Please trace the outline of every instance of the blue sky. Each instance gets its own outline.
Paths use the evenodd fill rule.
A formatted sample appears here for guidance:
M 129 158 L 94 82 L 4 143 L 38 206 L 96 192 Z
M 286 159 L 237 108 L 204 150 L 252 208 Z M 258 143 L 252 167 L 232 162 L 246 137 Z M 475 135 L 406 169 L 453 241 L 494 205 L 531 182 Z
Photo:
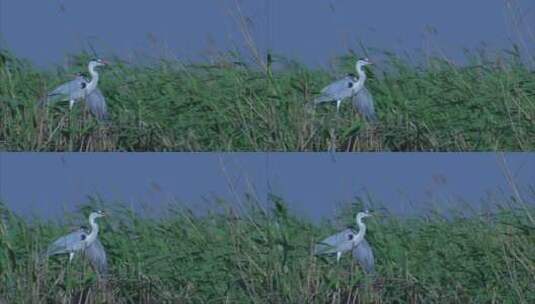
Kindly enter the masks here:
M 324 65 L 335 56 L 346 53 L 348 49 L 358 49 L 358 41 L 362 41 L 366 46 L 397 51 L 429 50 L 439 48 L 452 58 L 461 58 L 463 48 L 473 49 L 486 42 L 491 50 L 511 47 L 511 41 L 518 42 L 518 38 L 511 24 L 505 2 L 518 3 L 525 23 L 529 25 L 535 24 L 535 2 L 530 0 L 505 1 L 501 0 L 459 0 L 439 1 L 417 0 L 396 1 L 390 0 L 283 0 L 205 0 L 155 1 L 127 0 L 107 1 L 103 0 L 81 1 L 2 0 L 0 4 L 0 26 L 3 44 L 18 55 L 27 58 L 40 65 L 61 63 L 66 54 L 87 48 L 88 42 L 94 45 L 100 54 L 116 54 L 128 58 L 139 52 L 156 56 L 169 56 L 187 60 L 203 60 L 213 50 L 232 49 L 235 45 L 243 46 L 243 39 L 235 18 L 238 2 L 244 16 L 251 20 L 253 37 L 261 52 L 269 48 L 277 52 L 311 65 Z M 425 30 L 430 26 L 437 30 L 437 36 L 428 36 Z
M 512 193 L 503 171 L 500 154 L 486 153 L 378 153 L 338 154 L 334 160 L 329 153 L 137 153 L 112 154 L 106 153 L 1 153 L 0 158 L 0 196 L 11 209 L 26 216 L 51 217 L 61 215 L 64 210 L 73 211 L 78 204 L 87 202 L 87 196 L 98 194 L 107 202 L 118 202 L 132 206 L 139 211 L 144 204 L 157 213 L 170 202 L 178 202 L 197 210 L 205 210 L 215 198 L 222 198 L 235 203 L 243 199 L 244 192 L 251 192 L 262 202 L 267 202 L 268 192 L 281 196 L 295 213 L 311 219 L 332 218 L 339 206 L 354 200 L 356 196 L 370 197 L 388 208 L 393 214 L 406 215 L 417 214 L 435 207 L 447 209 L 464 200 L 477 209 L 480 203 L 491 197 L 503 203 L 503 197 L 509 197 Z M 535 154 L 506 154 L 505 159 L 518 187 L 535 186 Z

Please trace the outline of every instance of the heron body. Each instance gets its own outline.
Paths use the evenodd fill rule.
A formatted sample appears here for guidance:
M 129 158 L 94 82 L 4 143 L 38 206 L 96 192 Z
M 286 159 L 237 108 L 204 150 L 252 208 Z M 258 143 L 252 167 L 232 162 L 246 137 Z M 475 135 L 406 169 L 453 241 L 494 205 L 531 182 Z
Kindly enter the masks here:
M 371 216 L 371 214 L 366 211 L 364 212 L 359 212 L 356 217 L 356 222 L 359 229 L 358 233 L 352 229 L 346 229 L 323 240 L 316 245 L 314 251 L 315 255 L 336 254 L 338 263 L 343 253 L 350 251 L 352 251 L 353 256 L 361 266 L 366 273 L 374 272 L 374 261 L 373 252 L 370 245 L 365 239 L 366 225 L 362 222 L 363 218 Z
M 89 262 L 92 267 L 101 277 L 105 277 L 108 273 L 108 269 L 107 256 L 104 247 L 97 237 L 94 242 L 93 242 L 83 251 L 83 255 Z
M 314 253 L 317 255 L 325 255 L 336 254 L 337 258 L 337 261 L 339 261 L 343 253 L 351 250 L 355 245 L 355 237 L 358 233 L 352 229 L 347 229 L 336 234 L 330 236 L 320 242 L 315 247 Z
M 46 255 L 49 256 L 63 254 L 69 254 L 69 262 L 71 262 L 73 258 L 75 253 L 85 250 L 93 244 L 97 238 L 99 230 L 98 224 L 95 222 L 96 218 L 103 217 L 104 213 L 100 211 L 92 212 L 89 217 L 89 221 L 91 226 L 91 232 L 89 233 L 83 229 L 79 229 L 57 239 L 47 248 Z
M 336 102 L 337 112 L 338 112 L 341 105 L 342 101 L 355 95 L 364 88 L 364 84 L 367 78 L 365 73 L 363 69 L 364 66 L 371 64 L 367 59 L 358 60 L 355 67 L 358 75 L 358 79 L 354 74 L 350 74 L 343 78 L 332 83 L 326 87 L 321 90 L 320 96 L 313 101 L 314 105 L 316 105 L 327 102 Z
M 47 252 L 48 256 L 63 254 L 69 254 L 69 261 L 74 257 L 74 253 L 83 250 L 91 244 L 90 239 L 88 239 L 88 234 L 85 230 L 79 229 L 68 234 L 56 240 L 48 247 Z
M 100 121 L 105 121 L 109 120 L 109 113 L 108 115 L 106 100 L 101 90 L 97 87 L 91 92 L 86 96 L 84 98 L 85 103 L 89 109 L 92 114 L 96 118 Z M 73 81 L 87 82 L 88 80 L 81 76 L 77 76 L 77 78 Z
M 366 274 L 371 274 L 375 273 L 375 262 L 372 248 L 366 239 L 364 239 L 352 249 L 352 255 L 355 262 L 357 262 Z
M 81 78 L 76 79 L 61 85 L 48 94 L 46 100 L 48 103 L 60 101 L 70 101 L 70 107 L 72 108 L 73 104 L 77 101 L 84 98 L 88 94 L 89 90 L 87 90 L 87 82 Z
M 42 102 L 45 103 L 49 103 L 61 101 L 69 101 L 69 107 L 72 108 L 74 103 L 85 98 L 91 94 L 97 87 L 99 79 L 99 75 L 95 68 L 108 64 L 102 60 L 98 59 L 89 62 L 88 67 L 89 72 L 92 78 L 88 81 L 82 77 L 78 77 L 71 81 L 61 85 L 49 93 Z
M 88 95 L 85 99 L 86 104 L 90 110 L 90 111 L 97 119 L 101 121 L 105 121 L 109 120 L 109 115 L 107 110 L 107 106 L 105 98 L 100 89 L 96 88 L 93 92 Z
M 318 105 L 317 104 L 336 101 L 337 112 L 339 110 L 342 101 L 354 95 L 359 89 L 358 85 L 358 81 L 353 75 L 349 75 L 341 79 L 336 81 L 321 90 L 320 96 L 314 100 L 314 104 Z
M 371 94 L 367 88 L 364 85 L 352 98 L 352 103 L 356 111 L 362 115 L 366 121 L 371 122 L 376 122 L 377 118 L 374 105 L 374 100 Z

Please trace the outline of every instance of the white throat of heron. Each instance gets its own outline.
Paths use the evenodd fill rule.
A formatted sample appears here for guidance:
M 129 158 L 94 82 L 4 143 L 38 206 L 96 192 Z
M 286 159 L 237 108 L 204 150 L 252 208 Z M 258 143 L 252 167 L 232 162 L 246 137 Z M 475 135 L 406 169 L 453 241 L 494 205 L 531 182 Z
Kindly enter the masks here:
M 95 220 L 97 218 L 97 214 L 96 213 L 92 213 L 89 217 L 90 227 L 91 225 L 91 231 L 89 235 L 88 234 L 85 240 L 86 245 L 89 246 L 97 237 L 99 231 L 99 227 Z
M 366 231 L 366 226 L 362 221 L 364 215 L 363 213 L 359 213 L 356 218 L 356 221 L 359 228 L 359 230 L 357 234 L 354 239 L 354 245 L 357 246 L 364 238 Z
M 88 66 L 88 69 L 90 74 L 92 78 L 90 82 L 87 85 L 85 89 L 87 95 L 91 93 L 97 86 L 99 79 L 99 75 L 97 71 L 95 69 L 96 66 L 94 62 L 90 62 Z
M 364 65 L 362 63 L 358 62 L 356 65 L 356 71 L 358 75 L 358 80 L 355 85 L 354 88 L 355 92 L 357 92 L 361 90 L 362 89 L 367 78 L 363 68 Z

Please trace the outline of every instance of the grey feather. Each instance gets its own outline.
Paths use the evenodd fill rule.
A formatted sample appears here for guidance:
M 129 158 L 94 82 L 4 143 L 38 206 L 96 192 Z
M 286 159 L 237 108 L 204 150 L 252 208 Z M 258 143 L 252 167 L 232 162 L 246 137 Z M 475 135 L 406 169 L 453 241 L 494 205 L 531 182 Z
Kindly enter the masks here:
M 87 82 L 83 77 L 78 77 L 73 80 L 63 84 L 59 86 L 49 93 L 47 95 L 42 101 L 43 104 L 56 102 L 60 101 L 77 100 L 85 97 L 85 93 L 83 89 Z
M 63 254 L 68 254 L 72 252 L 81 252 L 91 265 L 94 270 L 102 277 L 107 275 L 108 271 L 107 256 L 104 247 L 97 237 L 88 247 L 82 242 L 89 233 L 86 229 L 80 228 L 54 241 L 47 249 L 46 254 L 48 256 Z
M 88 233 L 84 229 L 79 229 L 64 236 L 57 239 L 47 248 L 46 255 L 49 256 L 61 254 L 65 254 L 78 251 L 83 250 L 85 245 L 83 240 Z
M 91 112 L 97 119 L 101 121 L 105 121 L 109 120 L 109 116 L 107 111 L 107 107 L 105 98 L 100 89 L 96 88 L 93 92 L 88 95 L 85 99 L 86 104 Z
M 352 103 L 356 111 L 360 113 L 367 121 L 372 123 L 377 121 L 377 117 L 375 111 L 374 100 L 371 94 L 366 87 L 364 87 L 356 93 L 352 98 Z
M 60 86 L 48 94 L 46 98 L 41 103 L 49 103 L 59 101 L 67 101 L 71 99 L 84 99 L 87 106 L 92 114 L 100 121 L 109 121 L 109 113 L 108 115 L 106 100 L 102 92 L 99 88 L 95 88 L 91 93 L 85 96 L 85 93 L 81 88 L 90 81 L 81 76 L 77 76 L 77 78 Z M 81 89 L 77 92 L 77 88 Z M 77 96 L 79 98 L 71 98 Z
M 107 256 L 104 247 L 97 237 L 93 243 L 84 250 L 84 256 L 89 262 L 94 270 L 102 277 L 106 277 L 108 273 L 108 269 Z
M 353 76 L 349 75 L 339 80 L 332 83 L 326 87 L 322 89 L 320 96 L 315 99 L 314 102 L 316 105 L 320 103 L 341 100 L 351 97 L 353 93 L 353 87 L 357 81 Z
M 328 237 L 315 245 L 314 252 L 315 255 L 319 255 L 332 254 L 339 252 L 343 253 L 352 250 L 353 246 L 352 239 L 358 234 L 353 230 L 349 228 L 345 230 Z
M 371 274 L 375 273 L 375 267 L 374 256 L 373 251 L 369 243 L 364 238 L 358 245 L 354 247 L 352 251 L 352 255 L 355 261 L 359 263 L 359 264 L 366 274 Z

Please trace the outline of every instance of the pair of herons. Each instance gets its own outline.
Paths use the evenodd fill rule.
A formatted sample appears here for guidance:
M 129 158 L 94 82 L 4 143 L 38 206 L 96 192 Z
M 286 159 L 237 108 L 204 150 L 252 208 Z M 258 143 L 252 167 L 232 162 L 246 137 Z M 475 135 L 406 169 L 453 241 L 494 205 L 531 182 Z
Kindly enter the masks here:
M 320 96 L 311 102 L 315 106 L 322 103 L 332 102 L 336 102 L 337 114 L 343 101 L 351 97 L 354 108 L 369 122 L 374 122 L 377 120 L 374 106 L 374 101 L 372 96 L 365 86 L 365 82 L 367 78 L 363 68 L 372 63 L 366 58 L 357 61 L 355 68 L 357 72 L 358 77 L 352 74 L 332 83 L 321 90 Z M 104 60 L 98 59 L 90 61 L 88 65 L 89 74 L 93 77 L 89 80 L 79 75 L 75 79 L 60 86 L 52 91 L 42 100 L 42 104 L 46 104 L 58 101 L 68 101 L 71 109 L 76 102 L 84 100 L 93 115 L 99 120 L 108 120 L 108 115 L 106 101 L 104 96 L 98 88 L 99 75 L 96 68 L 108 64 Z
M 106 215 L 101 211 L 94 211 L 89 216 L 89 221 L 91 228 L 91 232 L 82 228 L 72 232 L 54 241 L 48 248 L 46 252 L 46 256 L 50 256 L 64 254 L 69 254 L 69 264 L 77 253 L 81 253 L 88 261 L 101 278 L 106 278 L 108 273 L 108 266 L 106 253 L 102 243 L 98 240 L 99 227 L 95 220 Z M 318 243 L 314 249 L 314 254 L 319 255 L 325 255 L 336 254 L 338 263 L 343 253 L 348 251 L 352 251 L 353 257 L 361 266 L 363 270 L 366 274 L 373 274 L 375 265 L 373 252 L 371 247 L 365 238 L 366 230 L 366 226 L 362 220 L 372 215 L 367 211 L 357 213 L 356 222 L 359 229 L 358 232 L 352 229 L 347 229 L 331 236 Z
M 45 105 L 62 101 L 68 101 L 70 110 L 76 102 L 84 101 L 92 114 L 100 121 L 107 121 L 109 118 L 106 101 L 104 96 L 98 87 L 99 75 L 97 68 L 108 64 L 107 62 L 101 59 L 94 59 L 89 62 L 88 66 L 89 74 L 92 76 L 90 81 L 79 74 L 75 79 L 59 86 L 49 93 L 41 100 L 40 104 Z

